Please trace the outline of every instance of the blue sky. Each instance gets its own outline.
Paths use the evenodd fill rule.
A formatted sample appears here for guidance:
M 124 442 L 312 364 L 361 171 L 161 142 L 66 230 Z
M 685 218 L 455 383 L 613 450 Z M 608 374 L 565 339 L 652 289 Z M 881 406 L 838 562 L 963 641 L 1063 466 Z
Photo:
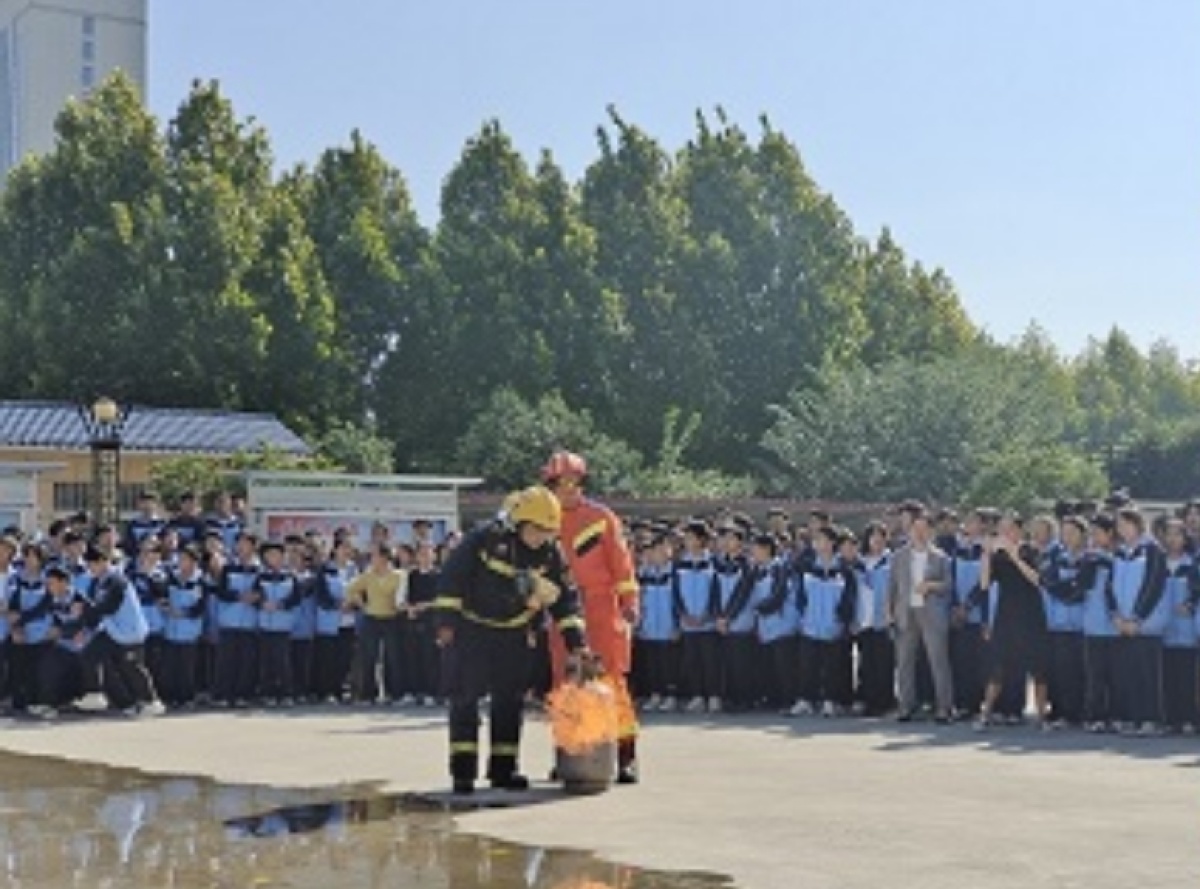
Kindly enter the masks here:
M 253 115 L 268 127 L 280 162 L 310 161 L 358 127 L 403 170 L 425 220 L 435 219 L 440 182 L 483 119 L 497 117 L 529 158 L 545 145 L 574 176 L 595 156 L 595 130 L 610 102 L 673 150 L 692 133 L 695 109 L 720 106 L 749 130 L 762 112 L 798 143 L 810 171 L 867 235 L 888 224 L 911 257 L 951 274 L 973 319 L 1001 338 L 1013 337 L 1035 319 L 1068 351 L 1119 323 L 1144 345 L 1161 336 L 1200 359 L 1200 174 L 1200 5 L 1189 0 L 904 0 L 341 0 L 151 0 L 151 105 L 168 116 L 196 77 L 220 79 L 241 114 Z

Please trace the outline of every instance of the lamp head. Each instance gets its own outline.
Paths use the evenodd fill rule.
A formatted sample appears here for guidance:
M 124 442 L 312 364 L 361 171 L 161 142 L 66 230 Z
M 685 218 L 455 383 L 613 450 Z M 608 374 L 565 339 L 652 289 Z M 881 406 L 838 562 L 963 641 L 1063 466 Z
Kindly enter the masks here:
M 101 397 L 96 400 L 92 407 L 92 417 L 95 422 L 102 425 L 109 425 L 115 423 L 119 418 L 119 408 L 115 401 L 107 397 Z

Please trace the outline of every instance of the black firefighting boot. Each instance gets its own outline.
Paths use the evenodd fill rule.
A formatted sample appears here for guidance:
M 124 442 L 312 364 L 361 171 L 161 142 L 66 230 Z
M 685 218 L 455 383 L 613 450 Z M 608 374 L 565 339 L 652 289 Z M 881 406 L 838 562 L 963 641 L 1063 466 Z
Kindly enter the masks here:
M 618 748 L 618 760 L 617 783 L 623 785 L 633 785 L 639 783 L 639 775 L 636 758 L 636 738 L 627 738 L 619 741 Z

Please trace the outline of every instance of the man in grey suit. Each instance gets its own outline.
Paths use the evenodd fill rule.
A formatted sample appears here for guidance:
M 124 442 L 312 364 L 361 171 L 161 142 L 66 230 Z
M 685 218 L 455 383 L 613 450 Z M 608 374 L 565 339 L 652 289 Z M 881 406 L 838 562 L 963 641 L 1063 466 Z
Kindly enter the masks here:
M 951 570 L 949 557 L 932 543 L 932 532 L 929 515 L 918 511 L 913 517 L 908 543 L 897 551 L 893 559 L 888 588 L 888 608 L 896 633 L 900 721 L 909 721 L 916 707 L 916 670 L 920 646 L 923 640 L 932 672 L 937 707 L 936 720 L 940 723 L 949 723 L 953 697 L 952 678 L 949 656 L 949 646 Z

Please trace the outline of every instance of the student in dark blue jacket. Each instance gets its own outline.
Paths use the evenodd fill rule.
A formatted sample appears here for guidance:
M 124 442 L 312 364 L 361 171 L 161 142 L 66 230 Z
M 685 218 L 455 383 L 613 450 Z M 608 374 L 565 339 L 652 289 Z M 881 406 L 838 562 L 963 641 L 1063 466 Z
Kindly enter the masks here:
M 676 562 L 673 579 L 673 602 L 682 637 L 681 685 L 690 699 L 686 709 L 690 712 L 721 711 L 718 638 L 716 628 L 718 590 L 712 556 L 708 548 L 711 535 L 706 523 L 694 520 L 684 528 L 684 552 Z

